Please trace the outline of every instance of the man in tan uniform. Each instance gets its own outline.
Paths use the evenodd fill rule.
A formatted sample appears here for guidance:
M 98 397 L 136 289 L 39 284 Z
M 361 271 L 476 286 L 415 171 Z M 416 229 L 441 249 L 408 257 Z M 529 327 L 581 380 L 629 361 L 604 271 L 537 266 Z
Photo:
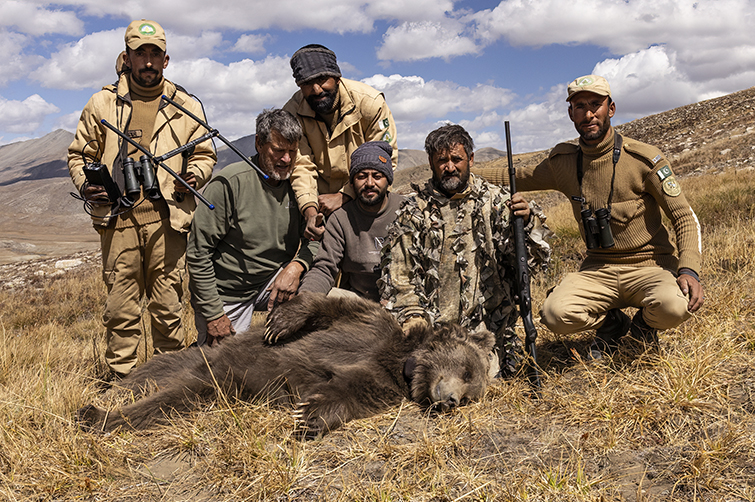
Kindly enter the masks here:
M 104 280 L 109 292 L 102 321 L 107 329 L 106 361 L 113 375 L 119 377 L 128 374 L 136 363 L 136 351 L 141 335 L 141 298 L 147 294 L 154 348 L 157 353 L 183 348 L 184 334 L 181 323 L 186 240 L 196 202 L 185 187 L 174 180 L 164 169 L 153 166 L 159 189 L 136 195 L 130 200 L 123 197 L 111 201 L 102 185 L 87 183 L 83 165 L 95 162 L 104 164 L 123 194 L 125 176 L 122 166 L 128 157 L 138 162 L 142 154 L 100 122 L 104 119 L 158 157 L 204 134 L 202 127 L 187 115 L 162 100 L 161 96 L 166 95 L 198 116 L 203 117 L 201 104 L 180 87 L 163 78 L 163 71 L 168 65 L 165 32 L 155 21 L 139 20 L 129 24 L 125 34 L 126 50 L 116 67 L 123 69 L 116 84 L 107 86 L 92 96 L 82 112 L 74 139 L 68 150 L 68 168 L 73 181 L 87 205 L 101 239 Z M 195 189 L 203 186 L 210 178 L 216 157 L 211 141 L 207 140 L 197 145 L 186 161 L 184 180 Z M 177 155 L 164 162 L 176 172 L 182 171 L 183 156 Z
M 343 78 L 334 52 L 321 45 L 311 44 L 296 51 L 290 60 L 293 74 L 299 89 L 283 108 L 298 118 L 302 126 L 303 132 L 295 168 L 290 180 L 300 209 L 307 220 L 306 238 L 319 240 L 324 232 L 323 219 L 347 201 L 356 197 L 349 183 L 349 164 L 351 155 L 359 145 L 371 141 L 387 141 L 392 147 L 392 166 L 395 171 L 398 160 L 395 123 L 382 93 L 363 83 Z
M 675 327 L 688 318 L 702 306 L 704 297 L 698 274 L 702 264 L 700 227 L 696 216 L 686 200 L 667 160 L 657 148 L 619 135 L 612 127 L 610 121 L 616 111 L 608 82 L 601 76 L 587 75 L 574 80 L 568 87 L 569 116 L 580 136 L 579 145 L 561 143 L 551 150 L 547 159 L 535 167 L 517 170 L 517 188 L 524 191 L 553 189 L 564 193 L 571 201 L 573 212 L 588 246 L 587 255 L 578 272 L 567 275 L 545 300 L 542 310 L 542 322 L 555 333 L 571 333 L 597 328 L 590 354 L 595 360 L 617 349 L 620 338 L 631 331 L 633 340 L 656 344 L 657 330 Z M 475 171 L 493 183 L 504 183 L 508 172 L 499 168 L 483 168 Z M 676 250 L 661 220 L 662 213 L 670 218 L 676 237 Z M 638 309 L 632 320 L 621 309 L 632 306 Z

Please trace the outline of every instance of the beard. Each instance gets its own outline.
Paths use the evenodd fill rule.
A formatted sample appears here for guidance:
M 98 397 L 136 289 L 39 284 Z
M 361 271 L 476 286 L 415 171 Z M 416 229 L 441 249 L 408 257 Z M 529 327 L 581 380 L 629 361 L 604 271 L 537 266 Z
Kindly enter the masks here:
M 334 108 L 337 96 L 337 88 L 330 91 L 324 91 L 318 95 L 309 95 L 306 99 L 311 108 L 317 113 L 323 115 L 330 113 Z
M 362 189 L 358 195 L 358 199 L 363 205 L 371 207 L 381 205 L 385 198 L 387 190 L 383 191 L 378 190 L 376 194 L 372 198 L 368 198 L 364 195 L 366 190 Z
M 600 127 L 596 132 L 586 132 L 582 130 L 578 130 L 580 136 L 583 141 L 592 141 L 604 138 L 606 134 L 610 127 L 610 121 L 606 120 Z
M 278 181 L 283 181 L 289 179 L 293 170 L 293 162 L 290 164 L 281 164 L 276 166 L 272 161 L 261 155 L 259 158 L 260 169 L 273 180 Z M 286 172 L 282 174 L 279 170 L 275 169 L 275 167 L 282 168 L 287 168 Z
M 162 84 L 162 80 L 163 80 L 158 71 L 154 70 L 148 70 L 144 69 L 137 72 L 131 71 L 131 77 L 136 84 L 143 87 L 148 88 L 155 87 Z M 152 81 L 147 81 L 144 77 L 152 77 Z
M 469 171 L 462 173 L 457 170 L 449 176 L 448 174 L 442 178 L 438 178 L 436 174 L 433 174 L 433 181 L 436 187 L 447 194 L 455 194 L 465 189 L 469 179 Z

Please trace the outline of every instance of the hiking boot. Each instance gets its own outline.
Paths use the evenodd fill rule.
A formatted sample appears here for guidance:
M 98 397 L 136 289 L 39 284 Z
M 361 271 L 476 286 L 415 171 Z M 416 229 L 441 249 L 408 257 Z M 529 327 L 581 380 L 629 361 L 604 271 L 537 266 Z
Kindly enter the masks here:
M 632 322 L 630 318 L 619 309 L 619 308 L 608 310 L 603 324 L 596 330 L 595 338 L 590 347 L 590 357 L 594 360 L 598 360 L 602 359 L 604 355 L 610 355 L 614 353 L 618 347 L 619 341 L 629 330 Z
M 657 334 L 658 330 L 648 325 L 644 320 L 643 313 L 643 309 L 639 309 L 634 316 L 632 320 L 630 330 L 632 339 L 649 346 L 658 345 L 659 341 Z

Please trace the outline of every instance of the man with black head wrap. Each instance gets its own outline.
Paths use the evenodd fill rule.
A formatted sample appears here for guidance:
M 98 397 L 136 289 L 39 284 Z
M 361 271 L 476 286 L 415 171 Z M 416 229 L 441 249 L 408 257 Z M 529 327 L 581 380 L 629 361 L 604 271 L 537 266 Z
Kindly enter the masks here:
M 300 90 L 295 93 L 284 108 L 298 118 L 303 127 L 303 136 L 299 144 L 299 153 L 291 180 L 300 210 L 307 220 L 307 229 L 305 236 L 311 239 L 320 239 L 325 229 L 321 224 L 323 216 L 327 216 L 355 195 L 349 184 L 349 163 L 351 155 L 359 145 L 371 141 L 384 141 L 389 143 L 392 149 L 391 162 L 394 171 L 397 165 L 398 155 L 395 123 L 382 93 L 363 83 L 343 78 L 334 52 L 321 45 L 311 44 L 296 51 L 290 60 L 294 78 Z

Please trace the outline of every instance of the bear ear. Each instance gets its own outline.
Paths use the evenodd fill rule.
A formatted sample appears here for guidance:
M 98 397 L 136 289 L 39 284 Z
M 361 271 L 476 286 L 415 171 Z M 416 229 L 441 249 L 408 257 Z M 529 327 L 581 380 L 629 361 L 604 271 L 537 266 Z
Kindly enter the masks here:
M 480 331 L 468 333 L 468 339 L 473 343 L 479 346 L 485 353 L 490 352 L 493 348 L 495 344 L 495 339 L 494 334 L 487 330 L 480 330 Z
M 438 323 L 435 330 L 435 338 L 442 340 L 446 340 L 465 341 L 468 337 L 468 333 L 466 329 L 457 324 L 442 322 L 444 323 Z

